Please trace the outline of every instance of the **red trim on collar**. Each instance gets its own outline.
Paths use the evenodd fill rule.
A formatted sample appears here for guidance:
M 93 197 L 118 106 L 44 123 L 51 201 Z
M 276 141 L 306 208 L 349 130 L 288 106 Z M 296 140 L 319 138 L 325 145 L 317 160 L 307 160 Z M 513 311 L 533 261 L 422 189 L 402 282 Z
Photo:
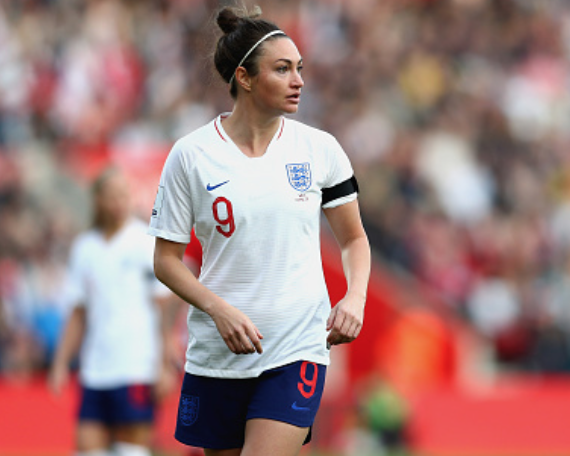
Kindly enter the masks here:
M 218 127 L 217 122 L 223 118 L 221 116 L 220 118 L 215 120 L 214 125 L 217 132 L 223 141 L 227 142 L 226 138 L 223 135 Z M 282 117 L 281 121 L 281 125 L 280 130 L 276 139 L 280 139 L 284 129 L 284 120 Z
M 214 123 L 215 128 L 217 132 L 222 139 L 223 141 L 227 142 L 227 141 L 222 134 L 217 125 L 218 118 L 217 120 L 216 118 L 216 121 Z
M 282 117 L 281 122 L 282 120 L 281 124 L 281 128 L 279 133 L 277 137 L 277 140 L 280 139 L 281 136 L 283 132 L 284 126 L 284 120 Z

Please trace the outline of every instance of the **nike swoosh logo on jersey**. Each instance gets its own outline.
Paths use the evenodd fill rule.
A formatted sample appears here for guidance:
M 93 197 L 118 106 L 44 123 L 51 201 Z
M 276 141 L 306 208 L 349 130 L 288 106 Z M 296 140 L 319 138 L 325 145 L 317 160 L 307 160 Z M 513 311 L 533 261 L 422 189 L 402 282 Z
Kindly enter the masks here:
M 291 407 L 293 410 L 302 411 L 309 411 L 310 409 L 309 407 L 305 407 L 299 406 L 297 405 L 296 400 L 291 406 Z
M 206 188 L 207 188 L 208 191 L 212 191 L 224 185 L 230 181 L 228 180 L 226 181 L 225 181 L 215 185 L 212 185 L 208 183 Z

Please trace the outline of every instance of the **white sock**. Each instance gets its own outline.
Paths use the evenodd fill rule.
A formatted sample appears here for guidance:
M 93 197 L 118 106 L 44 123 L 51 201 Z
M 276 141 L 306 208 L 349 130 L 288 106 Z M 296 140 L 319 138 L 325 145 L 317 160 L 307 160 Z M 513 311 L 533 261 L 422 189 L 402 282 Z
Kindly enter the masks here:
M 151 450 L 144 446 L 123 442 L 116 442 L 113 447 L 113 456 L 152 456 Z
M 75 456 L 111 456 L 113 455 L 109 451 L 104 449 L 99 449 L 101 450 L 80 451 L 75 453 Z

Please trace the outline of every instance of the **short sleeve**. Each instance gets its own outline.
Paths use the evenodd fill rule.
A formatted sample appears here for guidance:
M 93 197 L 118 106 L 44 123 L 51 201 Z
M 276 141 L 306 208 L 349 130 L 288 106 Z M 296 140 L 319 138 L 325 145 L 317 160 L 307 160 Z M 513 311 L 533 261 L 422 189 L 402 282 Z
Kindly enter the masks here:
M 81 246 L 76 240 L 72 245 L 69 258 L 63 293 L 63 300 L 66 308 L 71 308 L 80 305 L 86 305 L 87 301 L 87 290 L 85 272 L 82 259 L 81 250 L 82 252 Z
M 156 196 L 148 231 L 151 235 L 172 241 L 186 244 L 190 242 L 190 235 L 194 221 L 193 220 L 192 202 L 189 179 L 188 164 L 184 152 L 177 142 L 170 152 L 164 166 Z
M 333 208 L 350 202 L 356 199 L 358 191 L 358 185 L 350 162 L 346 154 L 336 139 L 331 135 L 327 134 L 326 145 L 327 169 L 327 175 L 322 188 L 322 208 Z

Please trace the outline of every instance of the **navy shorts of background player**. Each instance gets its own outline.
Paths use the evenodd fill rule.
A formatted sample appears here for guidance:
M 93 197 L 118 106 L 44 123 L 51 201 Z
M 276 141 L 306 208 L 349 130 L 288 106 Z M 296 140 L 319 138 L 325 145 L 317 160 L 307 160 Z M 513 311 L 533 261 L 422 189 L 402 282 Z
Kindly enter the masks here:
M 95 389 L 82 387 L 81 396 L 81 401 L 79 411 L 79 420 L 84 421 L 94 421 L 110 425 L 136 423 L 149 423 L 153 421 L 155 410 L 155 403 L 152 392 L 152 386 L 145 384 L 136 384 L 116 388 L 102 389 Z

